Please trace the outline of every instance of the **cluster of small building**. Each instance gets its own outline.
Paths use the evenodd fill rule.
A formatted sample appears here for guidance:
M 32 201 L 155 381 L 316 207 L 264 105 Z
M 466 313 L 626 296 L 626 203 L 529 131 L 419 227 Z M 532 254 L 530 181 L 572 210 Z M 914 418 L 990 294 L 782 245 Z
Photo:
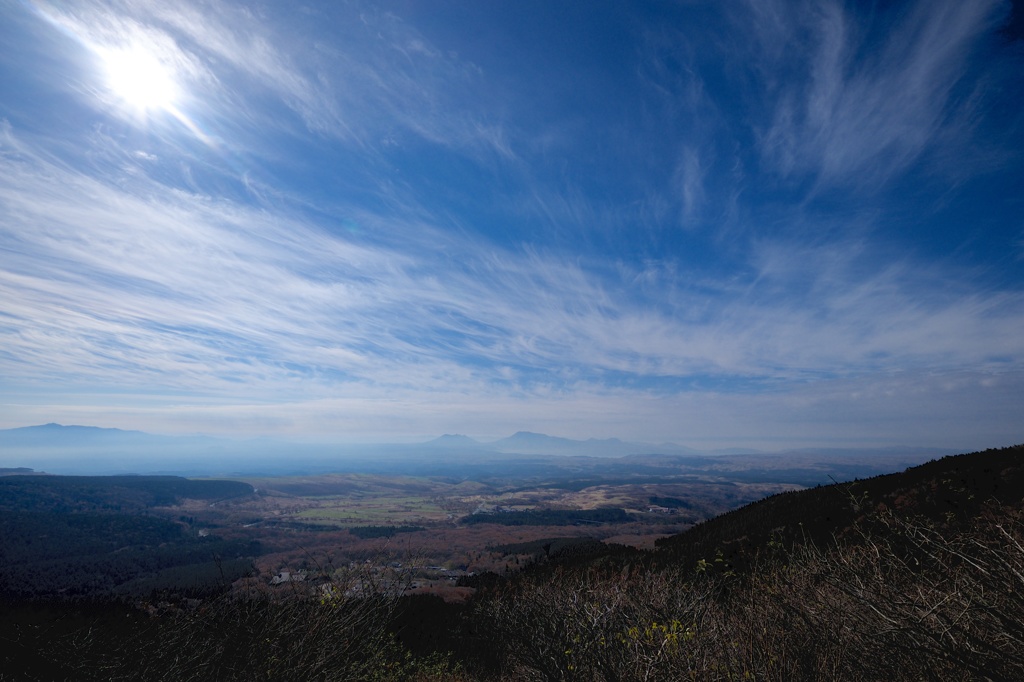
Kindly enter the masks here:
M 358 578 L 347 582 L 343 590 L 339 584 L 327 575 L 312 576 L 305 570 L 282 570 L 268 580 L 271 586 L 300 583 L 310 583 L 310 592 L 318 592 L 323 596 L 337 597 L 342 595 L 352 597 L 372 593 L 399 591 L 434 586 L 441 584 L 455 584 L 461 578 L 475 575 L 475 573 L 461 568 L 450 569 L 440 565 L 420 566 L 407 566 L 398 561 L 392 561 L 385 565 L 372 567 L 373 573 L 380 574 L 388 571 L 397 576 L 405 576 L 385 580 Z

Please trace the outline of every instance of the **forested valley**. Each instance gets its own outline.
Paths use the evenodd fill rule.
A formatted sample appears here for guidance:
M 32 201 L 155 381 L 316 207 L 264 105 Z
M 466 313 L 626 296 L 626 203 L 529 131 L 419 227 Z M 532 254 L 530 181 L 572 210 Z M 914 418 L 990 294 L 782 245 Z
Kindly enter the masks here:
M 229 481 L 159 477 L 56 477 L 22 472 L 0 477 L 0 591 L 3 595 L 0 679 L 151 680 L 642 680 L 893 680 L 946 679 L 1013 680 L 1024 678 L 1024 445 L 933 460 L 899 473 L 806 487 L 794 484 L 663 471 L 663 478 L 603 479 L 581 488 L 551 475 L 525 482 L 360 474 Z

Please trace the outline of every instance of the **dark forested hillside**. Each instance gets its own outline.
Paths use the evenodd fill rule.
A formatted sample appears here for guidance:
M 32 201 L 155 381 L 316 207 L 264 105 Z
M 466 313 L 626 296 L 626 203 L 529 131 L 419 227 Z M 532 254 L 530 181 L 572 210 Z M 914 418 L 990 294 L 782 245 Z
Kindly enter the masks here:
M 462 523 L 469 524 L 489 523 L 512 526 L 528 525 L 539 526 L 554 526 L 587 524 L 623 523 L 629 520 L 628 514 L 620 508 L 610 509 L 574 510 L 542 509 L 538 510 L 501 512 L 497 513 L 475 513 L 463 518 Z
M 998 504 L 1019 507 L 1024 499 L 1024 446 L 1019 446 L 945 457 L 893 474 L 775 495 L 706 521 L 687 531 L 658 541 L 661 561 L 691 564 L 703 558 L 722 558 L 732 569 L 744 565 L 769 542 L 802 542 L 827 543 L 835 537 L 848 537 L 854 523 L 870 512 L 889 510 L 908 516 L 922 516 L 944 524 L 963 523 L 977 516 L 985 505 Z
M 84 511 L 136 511 L 152 507 L 171 505 L 183 499 L 222 500 L 253 493 L 252 485 L 238 481 L 218 480 L 196 480 L 173 476 L 76 476 L 21 475 L 0 477 L 0 511 L 40 511 L 61 512 Z
M 50 615 L 47 629 L 25 625 L 41 617 L 20 603 L 0 623 L 0 671 L 33 668 L 41 680 L 49 668 L 62 671 L 58 679 L 367 679 L 390 680 L 743 680 L 1024 680 L 1024 445 L 936 460 L 897 474 L 775 495 L 662 540 L 657 550 L 646 551 L 568 534 L 494 546 L 493 550 L 531 557 L 518 574 L 465 576 L 464 590 L 477 589 L 467 603 L 444 603 L 435 597 L 402 598 L 391 582 L 381 591 L 383 575 L 367 562 L 353 562 L 347 569 L 311 570 L 310 577 L 283 592 L 272 592 L 249 580 L 243 593 L 146 605 L 146 617 L 134 610 Z M 142 515 L 83 512 L 60 515 L 38 511 L 4 514 L 4 537 L 12 539 L 3 565 L 17 564 L 33 538 L 49 536 L 74 546 L 76 530 L 91 537 L 79 545 L 86 573 L 119 575 L 111 559 L 182 556 L 195 565 L 169 566 L 143 565 L 125 585 L 145 586 L 205 570 L 198 561 L 208 548 L 183 525 Z M 60 575 L 62 556 L 37 554 L 36 575 Z M 363 526 L 363 533 L 383 537 L 404 531 L 396 526 Z M 223 555 L 240 556 L 246 550 L 218 540 Z M 113 550 L 112 537 L 136 544 Z M 524 520 L 508 512 L 483 516 Z M 70 652 L 65 657 L 46 657 L 49 650 Z M 26 575 L 0 577 L 11 585 Z M 125 621 L 139 626 L 125 633 Z M 673 505 L 685 499 L 658 499 Z
M 1024 680 L 1024 446 L 937 459 L 902 473 L 772 496 L 662 540 L 658 549 L 649 555 L 625 555 L 610 548 L 600 555 L 554 556 L 478 597 L 476 621 L 499 649 L 504 679 L 637 679 L 920 680 Z
M 206 532 L 200 533 L 177 519 L 153 515 L 152 510 L 189 499 L 213 502 L 252 494 L 252 485 L 233 481 L 193 480 L 171 476 L 126 476 L 94 477 L 21 475 L 0 477 L 0 595 L 8 598 L 73 597 L 108 597 L 118 592 L 146 591 L 166 587 L 201 588 L 245 574 L 258 547 L 249 542 L 224 540 Z

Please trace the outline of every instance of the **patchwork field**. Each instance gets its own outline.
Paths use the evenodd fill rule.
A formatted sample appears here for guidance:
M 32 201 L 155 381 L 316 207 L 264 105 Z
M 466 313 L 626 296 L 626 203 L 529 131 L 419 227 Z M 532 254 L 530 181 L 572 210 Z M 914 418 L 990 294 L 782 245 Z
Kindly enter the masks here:
M 8 476 L 4 522 L 9 554 L 23 559 L 4 568 L 7 589 L 86 595 L 112 590 L 128 593 L 235 579 L 280 588 L 314 574 L 360 566 L 401 580 L 406 587 L 462 599 L 475 575 L 515 571 L 544 553 L 602 542 L 649 549 L 659 539 L 768 495 L 809 486 L 824 478 L 849 479 L 852 465 L 858 473 L 893 465 L 887 462 L 836 460 L 808 455 L 774 459 L 765 456 L 679 457 L 656 455 L 615 458 L 538 456 L 392 463 L 394 473 L 364 470 L 312 475 L 239 477 L 231 481 L 161 477 L 98 477 Z M 105 529 L 113 517 L 141 538 L 129 547 L 116 536 L 84 544 L 74 542 L 76 524 Z M 48 515 L 49 533 L 39 514 Z

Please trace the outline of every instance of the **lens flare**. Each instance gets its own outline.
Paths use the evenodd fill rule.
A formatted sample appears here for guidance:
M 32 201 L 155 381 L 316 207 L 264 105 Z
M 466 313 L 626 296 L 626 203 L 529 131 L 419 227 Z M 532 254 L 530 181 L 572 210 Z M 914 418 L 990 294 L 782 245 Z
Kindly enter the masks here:
M 114 94 L 130 107 L 143 113 L 158 110 L 172 110 L 180 93 L 171 68 L 160 60 L 154 53 L 139 44 L 125 48 L 104 50 L 101 54 L 106 71 L 107 85 Z

